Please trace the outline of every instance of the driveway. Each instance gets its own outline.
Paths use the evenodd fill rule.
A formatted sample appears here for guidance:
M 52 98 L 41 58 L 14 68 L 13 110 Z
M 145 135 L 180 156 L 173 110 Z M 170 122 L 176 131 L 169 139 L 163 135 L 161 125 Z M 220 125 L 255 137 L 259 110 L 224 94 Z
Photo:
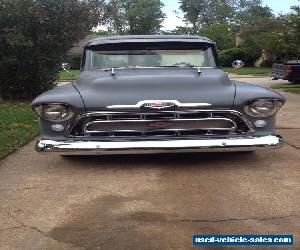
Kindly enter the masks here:
M 271 87 L 272 85 L 281 84 L 288 84 L 288 81 L 286 80 L 273 80 L 272 81 L 273 77 L 267 77 L 249 76 L 247 75 L 243 76 L 235 74 L 231 74 L 231 72 L 229 75 L 230 79 L 235 80 L 252 83 L 255 84 L 261 85 L 265 87 Z
M 217 153 L 174 155 L 83 157 L 63 158 L 58 156 L 40 155 L 33 151 L 34 141 L 0 162 L 0 249 L 188 249 L 192 249 L 191 242 L 192 234 L 293 234 L 297 245 L 293 249 L 299 249 L 300 227 L 300 120 L 299 116 L 300 104 L 300 95 L 283 93 L 288 99 L 288 103 L 280 113 L 278 120 L 278 131 L 285 136 L 286 143 L 284 147 L 276 151 L 257 152 L 253 154 Z M 210 247 L 204 248 L 197 247 L 197 249 L 223 249 Z M 244 249 L 259 249 L 254 247 Z

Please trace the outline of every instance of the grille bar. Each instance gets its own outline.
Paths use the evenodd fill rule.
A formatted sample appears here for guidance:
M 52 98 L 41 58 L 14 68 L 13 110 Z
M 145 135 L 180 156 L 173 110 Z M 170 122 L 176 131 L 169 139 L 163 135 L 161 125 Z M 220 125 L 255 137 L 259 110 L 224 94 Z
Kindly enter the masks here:
M 114 132 L 124 132 L 131 131 L 142 132 L 146 132 L 154 130 L 179 131 L 190 130 L 215 130 L 234 131 L 237 126 L 232 120 L 225 118 L 206 118 L 202 119 L 180 119 L 158 120 L 115 120 L 103 121 L 95 120 L 97 121 L 88 122 L 84 127 L 84 134 L 89 134 L 94 133 L 111 131 Z
M 124 111 L 114 112 L 104 111 L 84 114 L 78 117 L 73 125 L 67 130 L 67 136 L 94 137 L 133 137 L 156 136 L 201 136 L 218 135 L 239 134 L 252 133 L 254 130 L 250 122 L 240 113 L 236 111 L 228 110 L 176 110 L 174 111 L 140 112 L 128 112 Z

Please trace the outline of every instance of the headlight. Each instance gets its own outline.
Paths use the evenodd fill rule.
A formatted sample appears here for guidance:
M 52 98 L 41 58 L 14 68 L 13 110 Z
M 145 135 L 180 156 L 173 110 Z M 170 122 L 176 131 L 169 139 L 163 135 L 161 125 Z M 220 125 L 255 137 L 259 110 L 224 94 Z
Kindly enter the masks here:
M 258 99 L 245 106 L 245 112 L 249 115 L 255 117 L 266 117 L 274 115 L 283 105 L 283 102 L 279 100 L 275 99 Z
M 60 122 L 65 121 L 71 118 L 74 114 L 72 110 L 70 108 L 63 104 L 41 104 L 43 105 L 39 105 L 34 108 L 35 110 L 42 119 L 53 122 Z

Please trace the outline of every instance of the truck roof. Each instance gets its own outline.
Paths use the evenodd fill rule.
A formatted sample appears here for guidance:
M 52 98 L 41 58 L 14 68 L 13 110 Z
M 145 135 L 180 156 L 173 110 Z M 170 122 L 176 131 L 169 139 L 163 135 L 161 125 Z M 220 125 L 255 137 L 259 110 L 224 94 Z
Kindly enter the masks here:
M 133 43 L 154 42 L 185 42 L 202 43 L 215 44 L 213 41 L 205 37 L 198 36 L 184 35 L 125 35 L 123 36 L 115 36 L 101 37 L 90 40 L 85 46 L 86 47 L 99 45 L 104 44 L 129 43 Z

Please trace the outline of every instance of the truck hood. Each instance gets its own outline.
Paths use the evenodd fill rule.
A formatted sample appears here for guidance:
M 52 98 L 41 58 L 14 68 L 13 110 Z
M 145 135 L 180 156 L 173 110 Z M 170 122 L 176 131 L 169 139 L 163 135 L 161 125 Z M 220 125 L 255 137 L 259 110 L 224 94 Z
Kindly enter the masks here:
M 74 83 L 81 96 L 88 111 L 93 111 L 103 109 L 107 106 L 112 105 L 134 105 L 141 101 L 148 100 L 176 100 L 182 103 L 209 103 L 212 105 L 208 108 L 232 108 L 235 94 L 235 86 L 229 79 L 227 75 L 221 69 L 201 69 L 202 72 L 198 75 L 197 69 L 187 68 L 168 68 L 146 69 L 136 68 L 134 69 L 115 69 L 113 76 L 110 70 L 106 71 L 100 70 L 82 72 Z

